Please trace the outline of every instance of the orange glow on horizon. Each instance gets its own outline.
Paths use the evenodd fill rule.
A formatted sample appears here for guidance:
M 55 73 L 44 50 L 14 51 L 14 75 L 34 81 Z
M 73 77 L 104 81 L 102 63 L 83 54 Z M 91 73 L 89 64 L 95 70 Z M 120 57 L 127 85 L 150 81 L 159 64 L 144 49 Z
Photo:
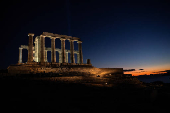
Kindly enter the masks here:
M 149 66 L 151 67 L 147 66 L 148 67 L 144 66 L 142 66 L 146 68 L 143 68 L 139 67 L 134 71 L 124 72 L 124 74 L 132 74 L 132 76 L 146 75 L 155 74 L 163 74 L 168 72 L 162 72 L 160 71 L 170 70 L 170 64 L 165 64 L 163 65 Z M 143 70 L 138 70 L 140 69 L 145 69 Z M 131 69 L 133 68 L 128 68 Z
M 151 71 L 147 71 L 143 72 L 139 71 L 136 71 L 132 72 L 124 72 L 124 74 L 132 74 L 132 76 L 146 75 L 155 74 L 162 74 L 167 72 L 154 72 L 154 73 Z

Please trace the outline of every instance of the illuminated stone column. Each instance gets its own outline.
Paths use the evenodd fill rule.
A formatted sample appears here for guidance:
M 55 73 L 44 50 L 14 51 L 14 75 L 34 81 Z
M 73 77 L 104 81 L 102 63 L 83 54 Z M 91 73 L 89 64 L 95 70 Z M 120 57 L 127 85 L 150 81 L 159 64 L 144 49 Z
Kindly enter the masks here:
M 41 43 L 40 36 L 37 36 L 35 39 L 34 44 L 35 42 L 35 56 L 34 61 L 36 62 L 40 62 L 41 56 L 41 51 L 40 53 L 41 49 Z
M 28 63 L 31 62 L 33 62 L 33 38 L 34 34 L 33 33 L 29 33 L 28 36 L 29 36 L 28 49 Z
M 78 43 L 77 41 L 78 45 L 79 57 L 80 61 L 79 59 L 80 63 L 79 61 L 80 64 L 83 63 L 83 59 L 82 48 L 82 41 L 78 41 Z
M 45 50 L 45 62 L 49 62 L 47 60 L 47 50 Z
M 59 63 L 62 63 L 62 56 L 61 51 L 58 51 L 59 55 Z
M 41 51 L 40 49 L 41 55 L 41 61 L 39 62 L 45 62 L 45 36 L 41 35 L 40 37 L 41 43 Z
M 35 51 L 34 55 L 35 53 L 34 57 L 34 61 L 37 62 L 38 62 L 38 41 L 36 40 L 38 40 L 36 36 L 34 43 L 35 45 Z
M 77 63 L 80 63 L 79 54 L 78 52 L 77 55 Z
M 71 63 L 75 63 L 74 54 L 74 40 L 69 40 L 70 42 L 70 59 Z
M 66 52 L 66 63 L 68 63 L 68 52 Z
M 61 51 L 62 59 L 62 63 L 66 63 L 66 59 L 65 48 L 65 39 L 61 38 L 60 37 L 61 43 Z
M 34 48 L 36 47 L 33 47 L 33 61 L 35 61 L 35 51 Z
M 51 40 L 51 62 L 54 62 L 52 63 L 56 62 L 56 57 L 55 44 L 55 38 L 52 37 Z
M 22 49 L 24 48 L 19 47 L 19 59 L 18 63 L 22 63 Z

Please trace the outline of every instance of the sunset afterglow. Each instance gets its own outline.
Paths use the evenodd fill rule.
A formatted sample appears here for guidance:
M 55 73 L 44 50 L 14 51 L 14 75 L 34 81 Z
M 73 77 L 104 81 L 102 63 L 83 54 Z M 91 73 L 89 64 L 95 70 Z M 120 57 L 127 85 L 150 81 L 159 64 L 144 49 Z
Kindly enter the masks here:
M 166 64 L 164 65 L 158 66 L 160 65 L 156 66 L 146 67 L 145 69 L 141 69 L 140 71 L 140 68 L 136 69 L 134 70 L 136 71 L 123 72 L 126 74 L 132 74 L 132 76 L 144 75 L 157 74 L 161 74 L 168 73 L 165 71 L 170 69 L 169 66 L 170 68 L 170 64 Z

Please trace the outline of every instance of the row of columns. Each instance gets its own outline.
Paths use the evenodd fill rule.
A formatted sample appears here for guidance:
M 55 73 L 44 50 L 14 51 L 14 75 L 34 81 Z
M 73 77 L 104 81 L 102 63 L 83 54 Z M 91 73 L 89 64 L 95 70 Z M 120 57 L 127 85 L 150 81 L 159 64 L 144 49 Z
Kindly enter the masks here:
M 22 49 L 24 48 L 20 47 L 19 48 L 19 58 L 18 63 L 22 63 Z M 48 62 L 47 57 L 47 50 L 45 50 L 45 62 Z M 66 52 L 66 63 L 68 63 L 68 52 Z M 61 63 L 60 58 L 61 60 L 61 52 L 59 52 L 59 63 Z M 74 58 L 74 60 L 75 60 L 75 59 Z
M 45 50 L 45 62 L 49 62 L 47 61 L 47 50 Z M 68 63 L 68 52 L 65 52 L 66 55 L 66 63 Z M 59 53 L 59 63 L 61 63 L 60 59 L 61 59 L 61 52 L 58 52 Z M 51 55 L 51 59 L 54 59 L 55 62 L 56 62 L 56 58 L 55 57 L 52 57 L 52 55 Z M 54 53 L 55 55 L 54 56 L 56 56 L 56 51 L 54 51 Z M 53 61 L 51 60 L 52 63 Z M 50 53 L 53 54 L 53 53 Z M 74 59 L 74 60 L 76 60 Z M 51 51 L 52 52 L 52 51 Z M 21 60 L 22 61 L 22 60 Z
M 45 51 L 45 36 L 42 35 L 40 36 L 41 46 L 40 52 L 41 56 L 40 60 L 43 64 L 43 62 L 47 62 L 47 51 Z M 60 37 L 61 43 L 61 53 L 58 54 L 61 55 L 60 60 L 59 58 L 59 62 L 64 63 L 68 62 L 68 53 L 65 52 L 65 40 L 67 39 L 61 38 Z M 30 33 L 28 34 L 29 38 L 28 51 L 28 63 L 33 62 L 33 38 L 34 34 Z M 55 43 L 55 39 L 56 39 L 55 37 L 51 37 L 51 62 L 55 63 L 56 61 Z M 71 63 L 75 63 L 74 52 L 74 41 L 76 40 L 69 39 L 70 45 L 70 57 Z M 78 63 L 83 63 L 82 48 L 82 44 L 81 46 L 82 41 L 78 41 L 77 44 L 78 42 L 78 49 L 79 53 L 77 57 L 78 59 Z M 23 62 L 22 61 L 22 48 L 19 48 L 19 63 Z M 66 60 L 67 58 L 67 62 Z

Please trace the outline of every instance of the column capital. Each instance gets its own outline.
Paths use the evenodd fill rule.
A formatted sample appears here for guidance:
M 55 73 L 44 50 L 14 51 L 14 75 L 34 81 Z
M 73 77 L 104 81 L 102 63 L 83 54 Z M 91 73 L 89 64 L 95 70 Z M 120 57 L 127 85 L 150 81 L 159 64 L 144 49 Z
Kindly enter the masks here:
M 63 41 L 67 40 L 64 38 L 60 38 L 60 40 L 65 40 Z
M 67 39 L 70 41 L 68 42 L 73 42 L 77 40 L 71 39 Z
M 51 39 L 56 39 L 58 37 L 48 37 Z
M 77 41 L 77 43 L 82 43 L 82 41 Z
M 24 49 L 21 47 L 19 47 L 19 49 Z
M 47 36 L 41 35 L 39 36 L 45 38 Z
M 28 36 L 34 36 L 34 34 L 32 33 L 28 33 Z

